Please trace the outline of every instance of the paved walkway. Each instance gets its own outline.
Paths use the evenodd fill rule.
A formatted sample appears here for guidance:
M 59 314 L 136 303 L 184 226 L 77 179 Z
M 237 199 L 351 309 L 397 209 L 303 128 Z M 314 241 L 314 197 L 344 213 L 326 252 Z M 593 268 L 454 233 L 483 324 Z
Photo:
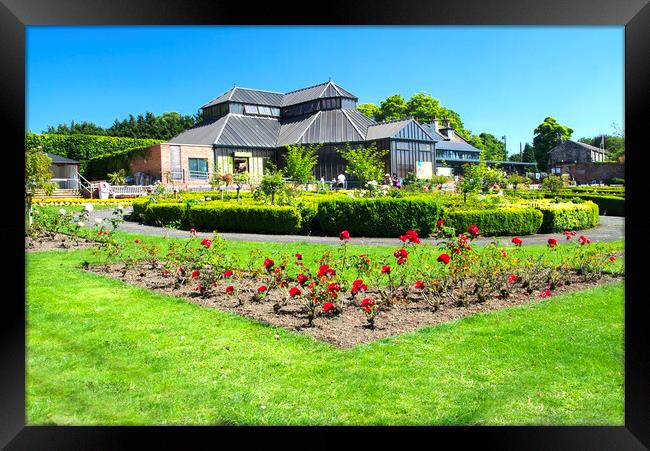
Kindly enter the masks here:
M 275 235 L 240 233 L 221 233 L 224 239 L 232 241 L 271 242 L 282 243 L 340 244 L 339 237 L 291 235 Z M 588 237 L 594 242 L 619 240 L 624 238 L 625 217 L 600 216 L 599 225 L 594 228 L 581 231 L 580 233 Z M 171 229 L 140 224 L 136 222 L 126 221 L 119 226 L 119 231 L 149 235 L 188 238 L 189 231 Z M 355 245 L 380 245 L 393 246 L 400 243 L 399 238 L 374 238 L 352 237 L 349 243 Z M 539 234 L 528 236 L 519 236 L 528 244 L 545 244 L 550 236 L 565 240 L 561 233 L 553 234 Z M 486 244 L 495 239 L 504 245 L 511 244 L 511 237 L 491 237 L 489 238 L 480 238 L 474 241 L 478 244 Z M 97 217 L 106 218 L 112 215 L 111 209 L 93 211 L 90 216 L 89 224 L 93 224 L 93 219 Z M 212 237 L 211 233 L 198 232 L 197 236 L 203 238 Z M 125 207 L 124 214 L 130 214 L 133 207 Z M 434 239 L 424 239 L 423 241 L 434 243 Z

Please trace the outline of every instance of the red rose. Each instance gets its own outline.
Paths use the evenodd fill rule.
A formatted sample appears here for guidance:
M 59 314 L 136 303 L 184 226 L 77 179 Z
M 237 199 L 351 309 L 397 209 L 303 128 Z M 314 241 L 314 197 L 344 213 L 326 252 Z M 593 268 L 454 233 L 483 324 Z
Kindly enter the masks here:
M 545 298 L 551 296 L 551 291 L 548 289 L 544 290 L 543 289 L 540 293 L 540 297 Z
M 394 257 L 399 259 L 400 258 L 407 258 L 408 256 L 408 252 L 404 249 L 399 249 L 394 251 Z
M 191 228 L 190 231 L 191 234 L 194 235 L 198 232 L 193 228 Z
M 509 283 L 513 283 L 517 281 L 518 280 L 518 276 L 511 274 L 507 277 L 508 284 Z
M 230 285 L 231 286 L 227 286 L 225 290 L 227 294 L 231 295 L 232 293 L 233 295 L 234 290 L 234 286 Z
M 342 240 L 348 240 L 350 239 L 350 235 L 348 231 L 346 230 L 345 230 L 341 232 L 339 237 L 341 241 Z
M 162 272 L 162 276 L 165 277 L 169 275 L 169 271 L 168 269 L 164 269 Z
M 415 243 L 413 244 L 418 244 L 421 242 L 420 240 L 417 232 L 413 230 L 407 230 L 404 235 L 402 235 L 399 237 L 401 241 L 406 242 Z
M 198 270 L 194 270 L 193 272 L 192 270 L 191 276 L 193 279 L 197 279 L 199 277 L 200 273 L 200 271 Z
M 279 274 L 282 269 L 281 267 L 277 267 L 273 270 L 275 274 Z
M 266 269 L 269 272 L 274 265 L 274 261 L 272 259 L 268 258 L 267 257 L 264 261 L 263 265 Z
M 362 306 L 361 309 L 366 313 L 370 314 L 372 311 L 370 307 L 368 306 Z
M 578 243 L 582 245 L 586 244 L 590 244 L 590 239 L 583 235 L 581 235 L 578 240 Z
M 570 240 L 572 239 L 572 235 L 571 234 L 567 234 L 566 236 L 566 240 Z
M 267 287 L 265 285 L 261 285 L 261 286 L 257 288 L 257 291 L 261 293 L 266 291 L 267 289 Z
M 440 228 L 444 225 L 445 221 L 443 219 L 439 219 L 437 222 L 437 227 Z
M 297 281 L 302 287 L 309 279 L 307 275 L 301 273 L 297 275 Z
M 375 305 L 375 301 L 370 298 L 364 298 L 361 302 L 361 306 L 364 307 L 370 307 Z
M 309 283 L 307 287 L 310 289 L 314 289 L 313 288 L 316 284 L 316 282 L 313 282 Z
M 450 256 L 448 254 L 444 253 L 438 256 L 437 261 L 445 264 L 449 264 L 450 260 Z
M 336 283 L 332 283 L 328 285 L 328 291 L 332 292 L 333 291 L 340 291 L 341 289 L 340 284 Z
M 558 244 L 557 240 L 554 238 L 549 238 L 548 241 L 548 246 L 552 248 Z
M 523 240 L 518 237 L 515 237 L 511 239 L 512 243 L 516 245 L 517 246 L 521 246 L 523 242 Z
M 324 264 L 319 267 L 319 271 L 317 275 L 317 277 L 322 277 L 326 275 L 329 269 L 329 265 L 325 264 Z
M 231 270 L 226 270 L 223 274 L 224 277 L 229 277 L 233 275 L 233 271 Z
M 139 244 L 141 241 L 139 239 L 135 239 L 134 242 L 134 243 Z
M 383 265 L 381 269 L 381 273 L 384 274 L 390 274 L 391 270 L 389 266 L 387 265 Z
M 407 260 L 407 258 L 406 257 L 402 257 L 397 260 L 397 264 L 400 265 L 404 264 Z
M 616 259 L 616 257 L 614 256 L 610 256 L 609 259 L 610 262 L 614 262 Z
M 204 239 L 199 243 L 202 245 L 206 247 L 206 248 L 210 248 L 212 244 L 212 241 L 208 239 Z
M 295 256 L 296 259 L 298 260 L 302 260 L 302 255 L 300 253 L 296 253 Z
M 290 297 L 294 297 L 301 294 L 301 290 L 300 289 L 296 287 L 292 287 L 289 291 L 289 293 Z
M 358 279 L 353 282 L 352 286 L 351 291 L 352 294 L 356 294 L 360 291 L 365 291 L 369 288 L 366 284 L 365 285 L 361 279 Z
M 331 310 L 336 310 L 336 306 L 332 303 L 331 302 L 327 302 L 323 304 L 323 311 L 326 313 L 330 311 Z
M 479 233 L 479 228 L 474 224 L 471 225 L 467 227 L 467 231 L 474 237 L 476 237 Z
M 421 280 L 417 280 L 415 284 L 415 288 L 418 289 L 424 289 L 425 287 L 425 285 L 423 281 Z
M 507 252 L 505 250 L 501 250 L 501 253 L 503 257 L 507 257 Z

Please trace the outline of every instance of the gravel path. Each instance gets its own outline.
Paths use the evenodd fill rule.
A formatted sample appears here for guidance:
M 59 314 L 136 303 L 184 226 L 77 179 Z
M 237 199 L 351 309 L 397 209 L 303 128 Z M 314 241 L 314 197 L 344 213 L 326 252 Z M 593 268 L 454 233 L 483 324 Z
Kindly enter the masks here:
M 338 237 L 291 235 L 275 235 L 240 233 L 221 233 L 224 239 L 232 241 L 269 242 L 284 243 L 338 244 L 340 241 Z M 580 233 L 587 236 L 594 242 L 603 241 L 603 242 L 619 240 L 624 238 L 625 217 L 600 216 L 599 225 L 594 228 L 584 230 Z M 156 236 L 180 237 L 185 238 L 189 236 L 188 231 L 171 229 L 140 224 L 136 222 L 126 221 L 119 226 L 120 231 Z M 349 243 L 355 245 L 382 245 L 393 246 L 399 241 L 397 237 L 393 238 L 374 238 L 352 237 Z M 545 244 L 550 237 L 563 238 L 560 232 L 553 234 L 539 234 L 521 237 L 528 244 Z M 511 237 L 491 237 L 477 239 L 476 244 L 486 244 L 496 239 L 503 245 L 510 244 Z M 94 217 L 106 218 L 112 216 L 112 209 L 93 211 L 90 216 L 89 224 L 93 224 Z M 209 237 L 213 234 L 198 232 L 197 237 Z M 132 207 L 125 207 L 124 212 L 129 215 L 132 211 Z M 436 242 L 432 239 L 424 239 L 428 242 Z

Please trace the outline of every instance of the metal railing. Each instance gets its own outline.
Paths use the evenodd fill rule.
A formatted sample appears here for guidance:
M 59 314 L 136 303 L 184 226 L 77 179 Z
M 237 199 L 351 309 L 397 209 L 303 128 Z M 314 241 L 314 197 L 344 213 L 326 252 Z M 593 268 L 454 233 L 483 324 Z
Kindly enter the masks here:
M 207 171 L 199 171 L 189 170 L 189 180 L 209 180 L 209 176 L 211 174 Z
M 109 194 L 114 198 L 117 196 L 141 196 L 149 194 L 154 188 L 153 186 L 129 185 L 113 185 L 110 187 Z

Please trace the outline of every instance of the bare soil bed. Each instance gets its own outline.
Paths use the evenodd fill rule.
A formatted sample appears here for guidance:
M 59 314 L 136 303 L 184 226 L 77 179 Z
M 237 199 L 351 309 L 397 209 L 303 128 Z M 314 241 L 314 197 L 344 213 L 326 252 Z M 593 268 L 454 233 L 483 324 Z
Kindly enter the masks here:
M 36 237 L 25 237 L 25 249 L 27 252 L 61 250 L 76 250 L 99 246 L 100 245 L 96 242 L 82 238 L 77 238 L 75 241 L 72 236 L 50 232 Z
M 323 340 L 341 348 L 349 348 L 362 343 L 367 343 L 383 338 L 398 335 L 425 327 L 479 313 L 511 307 L 541 300 L 538 290 L 530 294 L 516 284 L 507 298 L 494 297 L 482 303 L 473 302 L 466 306 L 456 306 L 451 301 L 443 302 L 436 312 L 425 301 L 417 298 L 412 294 L 405 300 L 398 300 L 376 317 L 374 330 L 366 327 L 366 319 L 360 308 L 349 301 L 342 301 L 342 313 L 335 315 L 318 314 L 312 327 L 308 327 L 307 315 L 300 304 L 292 300 L 275 312 L 273 306 L 277 302 L 283 302 L 287 297 L 276 290 L 261 301 L 252 301 L 240 295 L 243 305 L 239 305 L 238 297 L 225 295 L 225 287 L 231 283 L 219 282 L 205 298 L 196 291 L 196 284 L 193 280 L 176 288 L 173 277 L 163 277 L 161 269 L 153 269 L 146 263 L 140 263 L 133 268 L 127 269 L 124 264 L 98 265 L 87 267 L 89 271 L 115 278 L 131 284 L 182 298 L 202 306 L 235 313 L 264 323 L 294 331 L 299 331 L 319 340 Z M 570 283 L 554 288 L 551 296 L 580 290 L 621 280 L 622 276 L 605 275 L 597 281 L 584 282 L 582 276 L 573 273 L 569 279 Z M 365 292 L 364 297 L 378 298 L 376 290 Z M 257 281 L 248 279 L 247 283 L 257 286 Z M 240 284 L 240 279 L 234 285 Z

